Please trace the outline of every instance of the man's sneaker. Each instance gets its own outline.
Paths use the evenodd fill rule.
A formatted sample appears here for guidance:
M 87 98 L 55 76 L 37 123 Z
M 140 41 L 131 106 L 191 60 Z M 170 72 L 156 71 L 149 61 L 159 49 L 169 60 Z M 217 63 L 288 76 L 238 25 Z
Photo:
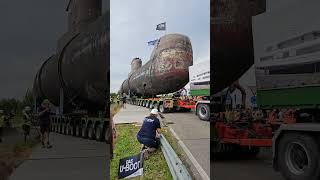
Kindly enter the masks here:
M 146 149 L 148 148 L 144 145 L 142 145 L 142 147 L 141 151 L 145 150 Z
M 149 154 L 147 149 L 145 149 L 141 152 L 143 152 L 143 156 L 146 161 L 149 157 Z

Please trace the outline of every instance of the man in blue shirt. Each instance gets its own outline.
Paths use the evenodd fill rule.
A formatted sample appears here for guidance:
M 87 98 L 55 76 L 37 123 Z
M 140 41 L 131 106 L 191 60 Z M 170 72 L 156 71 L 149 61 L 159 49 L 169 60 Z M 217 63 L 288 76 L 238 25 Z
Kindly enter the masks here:
M 142 126 L 137 135 L 137 138 L 140 143 L 144 145 L 143 152 L 144 150 L 144 155 L 147 160 L 148 156 L 148 153 L 154 152 L 159 146 L 159 139 L 161 131 L 161 129 L 160 120 L 156 117 L 159 115 L 160 115 L 161 118 L 165 118 L 160 114 L 158 112 L 158 110 L 156 109 L 152 109 L 150 115 L 146 117 L 145 118 L 143 122 Z

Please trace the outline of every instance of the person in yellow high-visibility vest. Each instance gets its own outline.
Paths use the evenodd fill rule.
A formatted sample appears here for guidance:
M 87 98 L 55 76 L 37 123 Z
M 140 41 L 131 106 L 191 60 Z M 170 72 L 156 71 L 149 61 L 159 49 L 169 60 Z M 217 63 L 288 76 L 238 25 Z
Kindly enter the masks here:
M 0 110 L 0 144 L 2 142 L 3 130 L 3 129 L 5 125 L 5 118 L 4 111 L 2 110 Z

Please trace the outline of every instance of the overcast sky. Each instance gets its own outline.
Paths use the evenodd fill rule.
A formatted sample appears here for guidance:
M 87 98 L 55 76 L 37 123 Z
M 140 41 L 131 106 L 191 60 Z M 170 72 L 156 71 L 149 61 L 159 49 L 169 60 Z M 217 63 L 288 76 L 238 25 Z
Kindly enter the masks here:
M 163 31 L 155 31 L 156 25 L 163 22 L 167 22 L 167 33 L 179 33 L 184 34 L 190 37 L 193 48 L 194 63 L 209 59 L 210 31 L 210 0 L 163 0 L 159 1 L 141 0 L 134 1 L 130 0 L 111 0 L 111 13 L 110 36 L 111 40 L 110 44 L 111 60 L 110 64 L 111 76 L 110 88 L 112 92 L 118 92 L 122 82 L 126 79 L 131 67 L 130 66 L 131 60 L 135 57 L 140 57 L 144 65 L 149 60 L 153 47 L 147 45 L 147 42 L 158 38 L 165 34 Z
M 0 33 L 0 98 L 19 98 L 23 96 L 27 88 L 32 88 L 33 80 L 36 72 L 44 60 L 54 53 L 57 39 L 66 31 L 67 25 L 67 18 L 65 10 L 68 0 L 0 0 L 0 20 L 1 24 Z
M 0 3 L 0 65 L 0 98 L 19 98 L 23 97 L 27 89 L 31 89 L 33 85 L 33 80 L 36 73 L 44 61 L 55 52 L 57 41 L 67 30 L 67 13 L 65 10 L 69 1 L 70 0 L 1 0 Z M 105 12 L 108 4 L 108 0 L 102 0 L 103 4 L 103 12 Z

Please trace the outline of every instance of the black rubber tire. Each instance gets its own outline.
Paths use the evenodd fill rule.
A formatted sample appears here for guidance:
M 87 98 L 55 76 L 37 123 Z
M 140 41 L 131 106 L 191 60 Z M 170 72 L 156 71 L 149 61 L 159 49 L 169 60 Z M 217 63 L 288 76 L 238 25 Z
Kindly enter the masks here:
M 103 129 L 99 124 L 95 129 L 95 139 L 98 141 L 103 141 L 104 138 L 103 133 Z
M 74 124 L 70 124 L 70 134 L 71 136 L 75 136 L 75 132 L 76 134 L 75 129 L 75 128 Z
M 253 147 L 249 148 L 242 148 L 240 154 L 244 154 L 242 155 L 248 158 L 252 158 L 256 157 L 259 153 L 260 152 L 260 148 L 258 147 Z
M 75 136 L 77 137 L 81 137 L 81 129 L 79 124 L 76 124 L 75 129 Z
M 82 126 L 81 131 L 81 137 L 86 139 L 87 137 L 88 139 L 88 131 L 87 126 Z
M 162 103 L 159 107 L 159 112 L 164 113 L 166 113 L 168 111 L 167 108 L 166 109 Z
M 88 128 L 88 139 L 93 140 L 95 139 L 95 135 L 94 128 L 93 124 L 90 124 Z
M 154 106 L 154 109 L 157 109 L 159 112 L 159 104 L 157 102 Z
M 302 133 L 289 133 L 283 135 L 279 142 L 277 149 L 277 159 L 278 167 L 283 176 L 287 179 L 294 180 L 316 180 L 320 179 L 320 156 L 319 154 L 320 150 L 319 145 L 315 138 L 309 135 Z M 294 151 L 297 152 L 299 151 L 300 159 L 307 159 L 307 165 L 304 170 L 298 169 L 301 168 L 294 165 L 298 163 L 293 161 L 294 158 L 292 156 Z
M 104 138 L 105 142 L 109 144 L 110 142 L 110 137 L 111 135 L 110 128 L 107 127 L 104 131 Z
M 209 121 L 210 117 L 210 110 L 209 105 L 205 104 L 199 104 L 197 107 L 196 112 L 197 110 L 197 114 L 200 119 L 205 121 Z
M 62 126 L 61 134 L 66 135 L 66 130 L 67 126 L 66 128 L 66 123 L 63 123 Z
M 62 124 L 59 124 L 58 131 L 59 134 L 62 134 Z
M 71 133 L 71 124 L 69 122 L 66 127 L 66 135 L 70 135 Z

